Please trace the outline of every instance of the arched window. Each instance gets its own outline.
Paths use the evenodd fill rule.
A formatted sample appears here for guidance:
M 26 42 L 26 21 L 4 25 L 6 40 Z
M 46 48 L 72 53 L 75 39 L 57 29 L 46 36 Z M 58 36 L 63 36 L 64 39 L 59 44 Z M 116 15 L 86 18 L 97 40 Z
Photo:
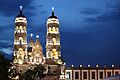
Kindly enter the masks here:
M 20 30 L 22 30 L 22 26 L 20 26 Z
M 26 26 L 24 26 L 24 31 L 26 31 Z
M 49 32 L 51 32 L 51 27 L 49 27 Z
M 54 45 L 56 45 L 56 38 L 53 38 L 52 40 Z
M 24 37 L 19 37 L 19 40 L 20 44 L 24 41 L 23 38 Z
M 58 31 L 58 26 L 56 29 L 57 33 Z
M 56 30 L 54 26 L 53 28 L 53 32 L 56 32 Z
M 16 26 L 16 32 L 18 30 L 18 26 Z
M 21 48 L 19 48 L 19 54 L 22 55 L 23 55 L 23 49 Z

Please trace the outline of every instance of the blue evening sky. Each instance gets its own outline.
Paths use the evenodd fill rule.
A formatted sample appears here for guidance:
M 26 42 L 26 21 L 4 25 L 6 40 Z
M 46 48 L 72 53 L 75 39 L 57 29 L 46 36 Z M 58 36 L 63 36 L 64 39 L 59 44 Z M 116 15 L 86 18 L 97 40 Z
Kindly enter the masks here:
M 55 8 L 55 14 L 59 19 L 60 23 L 61 45 L 61 49 L 62 55 L 64 59 L 67 63 L 69 65 L 73 64 L 78 66 L 80 64 L 86 65 L 89 64 L 95 65 L 98 64 L 102 65 L 105 64 L 109 65 L 114 64 L 120 64 L 120 12 L 120 0 L 8 0 L 0 0 L 0 51 L 2 51 L 6 53 L 7 54 L 12 54 L 13 50 L 13 46 L 14 30 L 15 27 L 14 22 L 15 17 L 19 14 L 19 5 L 23 5 L 24 9 L 23 11 L 25 16 L 27 17 L 28 23 L 27 29 L 28 31 L 28 41 L 30 36 L 29 34 L 32 33 L 34 34 L 34 39 L 38 33 L 40 37 L 40 41 L 44 49 L 44 55 L 45 53 L 45 45 L 46 27 L 46 23 L 47 19 L 51 14 L 51 7 L 54 6 Z

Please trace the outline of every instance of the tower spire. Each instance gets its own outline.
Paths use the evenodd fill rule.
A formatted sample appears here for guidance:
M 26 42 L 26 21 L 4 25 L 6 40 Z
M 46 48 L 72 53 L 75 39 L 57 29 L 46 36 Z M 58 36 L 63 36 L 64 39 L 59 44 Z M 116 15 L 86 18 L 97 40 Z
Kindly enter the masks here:
M 52 7 L 51 10 L 52 8 L 52 16 L 54 16 L 54 9 L 56 8 Z
M 18 7 L 20 8 L 20 15 L 22 15 L 23 6 Z

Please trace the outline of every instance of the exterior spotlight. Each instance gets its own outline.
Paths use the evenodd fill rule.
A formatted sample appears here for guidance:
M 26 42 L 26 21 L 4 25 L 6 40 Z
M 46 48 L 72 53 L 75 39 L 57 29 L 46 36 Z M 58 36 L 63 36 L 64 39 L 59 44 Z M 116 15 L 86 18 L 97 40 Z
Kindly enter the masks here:
M 79 66 L 82 67 L 82 65 Z
M 71 66 L 74 67 L 74 65 Z
M 96 67 L 99 67 L 99 65 L 96 65 Z
M 66 65 L 66 63 L 63 64 Z
M 114 67 L 114 65 L 111 66 Z
M 90 67 L 90 65 L 87 66 Z

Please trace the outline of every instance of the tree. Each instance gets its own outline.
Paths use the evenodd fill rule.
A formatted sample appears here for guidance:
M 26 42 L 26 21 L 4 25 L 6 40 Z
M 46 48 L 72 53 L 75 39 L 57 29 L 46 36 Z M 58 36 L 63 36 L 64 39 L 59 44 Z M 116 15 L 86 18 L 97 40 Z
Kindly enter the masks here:
M 10 60 L 6 59 L 2 53 L 0 51 L 0 80 L 8 80 L 9 79 L 8 76 L 8 70 L 10 66 Z
M 20 75 L 20 80 L 34 80 L 34 71 L 30 69 L 29 68 L 26 72 Z
M 33 69 L 29 69 L 24 73 L 20 76 L 21 80 L 40 80 L 45 77 L 45 73 L 44 73 L 46 69 L 44 67 L 44 65 L 43 67 L 40 63 L 40 65 L 35 65 L 37 66 Z
M 43 67 L 40 63 L 40 65 L 36 65 L 38 66 L 34 68 L 35 76 L 35 78 L 39 78 L 41 80 L 44 76 L 45 78 L 45 73 L 44 73 L 46 69 L 44 67 L 44 65 Z

